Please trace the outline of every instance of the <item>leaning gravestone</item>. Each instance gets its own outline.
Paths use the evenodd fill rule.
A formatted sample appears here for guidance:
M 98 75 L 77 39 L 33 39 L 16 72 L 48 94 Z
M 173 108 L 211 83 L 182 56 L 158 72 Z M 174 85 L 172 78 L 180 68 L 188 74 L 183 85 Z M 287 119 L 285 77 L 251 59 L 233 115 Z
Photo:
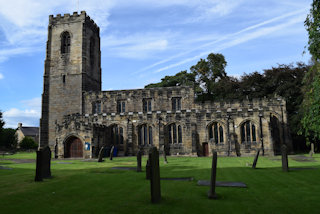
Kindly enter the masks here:
M 140 148 L 139 151 L 137 153 L 137 172 L 142 172 L 141 166 L 142 156 L 142 152 Z
M 213 155 L 212 162 L 211 177 L 210 184 L 210 189 L 208 193 L 208 198 L 211 199 L 216 199 L 217 197 L 217 196 L 215 192 L 216 180 L 216 176 L 217 160 L 217 152 L 213 150 L 212 151 Z
M 51 151 L 49 147 L 47 145 L 45 148 L 41 148 L 37 151 L 36 168 L 36 172 L 35 181 L 41 181 L 45 178 L 50 178 L 51 176 L 51 168 L 50 170 L 51 162 Z
M 159 158 L 159 152 L 158 152 L 156 147 L 153 147 L 149 152 L 150 171 L 150 175 L 151 193 L 151 202 L 153 203 L 157 203 L 161 201 L 161 196 L 160 181 L 160 177 Z
M 284 143 L 281 147 L 282 159 L 282 169 L 284 172 L 288 172 L 289 169 L 288 164 L 288 160 L 287 147 Z
M 104 147 L 101 147 L 101 148 L 98 155 L 98 162 L 102 162 L 103 160 L 103 155 Z
M 255 157 L 254 160 L 252 167 L 254 170 L 256 167 L 256 166 L 258 159 L 260 151 L 260 149 L 258 149 Z
M 111 147 L 110 156 L 110 160 L 114 159 L 113 158 L 114 148 L 114 146 Z

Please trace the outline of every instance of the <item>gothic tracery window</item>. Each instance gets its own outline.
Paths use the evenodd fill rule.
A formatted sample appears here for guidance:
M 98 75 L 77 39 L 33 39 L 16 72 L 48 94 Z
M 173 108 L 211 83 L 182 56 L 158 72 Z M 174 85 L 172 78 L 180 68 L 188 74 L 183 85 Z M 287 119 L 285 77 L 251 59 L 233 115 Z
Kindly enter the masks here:
M 211 140 L 216 144 L 225 142 L 224 141 L 224 133 L 223 126 L 219 123 L 215 122 L 210 125 L 209 125 L 208 129 L 209 135 L 209 140 Z
M 182 129 L 181 125 L 177 125 L 174 123 L 173 123 L 168 126 L 168 132 L 169 144 L 174 144 L 178 143 L 181 144 L 182 142 Z
M 152 127 L 147 125 L 148 124 L 143 124 L 138 127 L 138 141 L 139 145 L 143 146 L 144 145 L 153 145 L 153 140 Z
M 115 125 L 111 127 L 111 143 L 112 145 L 116 145 L 123 144 L 124 140 L 123 133 L 123 128 L 117 125 Z
M 251 144 L 252 142 L 256 142 L 256 128 L 253 122 L 249 121 L 247 121 L 241 125 L 241 139 L 242 143 Z

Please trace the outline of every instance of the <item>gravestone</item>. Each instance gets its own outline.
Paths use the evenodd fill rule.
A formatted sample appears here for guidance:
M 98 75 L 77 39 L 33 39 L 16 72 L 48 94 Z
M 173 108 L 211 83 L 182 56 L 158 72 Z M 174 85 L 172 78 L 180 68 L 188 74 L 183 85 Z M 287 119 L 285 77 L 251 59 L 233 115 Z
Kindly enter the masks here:
M 102 162 L 103 160 L 103 155 L 104 147 L 101 147 L 101 148 L 98 155 L 98 162 Z
M 282 159 L 282 169 L 284 172 L 288 172 L 289 169 L 288 164 L 288 160 L 287 147 L 284 143 L 281 147 Z
M 311 148 L 309 153 L 310 157 L 312 157 L 314 153 L 314 143 L 311 143 Z
M 47 145 L 45 148 L 41 148 L 37 151 L 36 166 L 36 172 L 35 181 L 41 181 L 45 178 L 50 178 L 51 176 L 51 168 L 50 170 L 51 162 L 51 151 L 49 147 Z
M 146 179 L 149 180 L 150 178 L 150 172 L 151 174 L 150 167 L 150 159 L 148 159 L 146 165 Z
M 260 151 L 260 149 L 258 149 L 256 154 L 254 160 L 252 167 L 254 170 L 256 167 L 256 166 L 258 159 Z
M 213 156 L 212 161 L 211 177 L 210 184 L 210 189 L 208 193 L 208 198 L 211 199 L 216 199 L 217 197 L 216 193 L 215 192 L 216 180 L 216 176 L 217 160 L 217 152 L 213 150 L 212 151 Z
M 164 163 L 167 164 L 168 163 L 166 153 L 167 149 L 165 145 L 164 145 L 163 149 L 164 147 L 163 151 L 164 159 Z
M 142 163 L 142 152 L 140 148 L 139 151 L 137 153 L 137 172 L 142 172 L 141 161 Z
M 114 146 L 111 147 L 110 156 L 110 160 L 114 159 L 113 158 L 114 148 Z
M 151 202 L 153 203 L 157 203 L 161 201 L 161 196 L 160 181 L 160 177 L 159 158 L 159 152 L 158 152 L 156 147 L 153 147 L 149 152 L 150 171 L 150 175 L 151 193 Z

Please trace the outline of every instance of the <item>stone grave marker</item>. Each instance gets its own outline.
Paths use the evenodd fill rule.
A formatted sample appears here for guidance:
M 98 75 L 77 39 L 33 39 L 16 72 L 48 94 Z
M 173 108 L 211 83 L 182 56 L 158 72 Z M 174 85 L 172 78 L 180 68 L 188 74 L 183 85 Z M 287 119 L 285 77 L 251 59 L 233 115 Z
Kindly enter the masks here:
M 159 152 L 158 152 L 156 147 L 153 147 L 149 152 L 150 171 L 150 175 L 151 193 L 151 202 L 153 203 L 157 203 L 161 201 L 161 197 L 160 178 L 159 157 Z
M 98 162 L 103 162 L 103 157 L 104 147 L 101 147 L 101 148 L 98 155 Z
M 112 160 L 113 159 L 114 147 L 115 146 L 112 146 L 110 152 L 110 160 Z
M 216 199 L 217 197 L 215 190 L 216 184 L 216 176 L 217 160 L 217 152 L 213 150 L 212 151 L 213 156 L 212 161 L 211 177 L 210 184 L 210 189 L 208 193 L 208 198 L 211 199 Z
M 165 164 L 168 164 L 166 153 L 167 149 L 165 145 L 164 145 L 163 149 L 164 161 Z
M 260 151 L 260 149 L 258 149 L 256 154 L 254 160 L 252 167 L 254 170 L 256 167 L 256 166 L 258 159 Z
M 142 163 L 142 152 L 140 148 L 139 151 L 137 153 L 137 172 L 142 172 L 141 161 Z
M 284 172 L 288 172 L 289 169 L 288 164 L 288 160 L 287 147 L 284 143 L 281 147 L 282 159 L 282 169 Z
M 51 176 L 51 151 L 49 147 L 47 146 L 43 148 L 41 148 L 37 151 L 36 166 L 36 172 L 35 181 L 41 181 L 45 178 L 50 178 Z
M 149 180 L 150 178 L 150 172 L 151 174 L 150 167 L 150 159 L 148 159 L 146 165 L 146 179 Z

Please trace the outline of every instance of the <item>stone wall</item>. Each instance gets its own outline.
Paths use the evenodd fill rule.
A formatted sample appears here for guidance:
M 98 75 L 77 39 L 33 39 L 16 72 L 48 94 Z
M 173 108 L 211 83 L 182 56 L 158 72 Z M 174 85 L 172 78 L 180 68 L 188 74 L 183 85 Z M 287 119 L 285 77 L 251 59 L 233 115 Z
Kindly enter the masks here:
M 123 129 L 123 145 L 118 145 L 123 155 L 134 155 L 137 151 L 139 146 L 145 149 L 146 153 L 151 146 L 157 146 L 162 154 L 164 145 L 168 146 L 168 154 L 175 155 L 177 154 L 182 155 L 186 154 L 191 155 L 204 155 L 204 144 L 208 144 L 208 156 L 213 147 L 220 155 L 227 155 L 232 156 L 241 155 L 243 156 L 255 154 L 257 149 L 263 146 L 265 155 L 274 155 L 274 140 L 271 135 L 270 116 L 276 116 L 281 123 L 283 115 L 284 124 L 286 124 L 286 115 L 285 102 L 279 98 L 273 99 L 263 99 L 245 100 L 237 102 L 216 102 L 196 103 L 188 101 L 188 106 L 196 108 L 184 109 L 176 111 L 157 110 L 145 113 L 132 111 L 120 113 L 114 112 L 79 115 L 72 115 L 65 118 L 64 124 L 72 124 L 75 119 L 82 125 L 92 127 L 89 131 L 84 133 L 88 136 L 92 136 L 91 143 L 94 148 L 100 148 L 102 145 L 111 147 L 108 134 L 108 128 L 116 125 Z M 255 127 L 256 137 L 256 141 L 250 143 L 242 142 L 241 133 L 241 126 L 249 120 Z M 148 144 L 144 145 L 139 145 L 139 128 L 142 124 L 152 128 L 153 145 Z M 167 128 L 171 123 L 181 127 L 182 133 L 182 143 L 169 143 L 168 138 Z M 219 123 L 223 128 L 223 142 L 215 143 L 210 137 L 208 126 L 214 123 Z M 61 125 L 57 135 L 64 136 L 72 130 L 65 131 L 65 125 Z M 86 101 L 93 102 L 95 93 L 88 93 Z M 279 133 L 283 131 L 287 135 L 286 127 L 279 126 Z M 100 100 L 101 94 L 106 94 L 106 92 L 96 93 L 97 100 Z M 281 136 L 279 143 L 283 144 L 283 137 Z M 120 95 L 127 91 L 119 91 Z M 127 97 L 127 100 L 132 100 L 132 97 Z M 287 145 L 291 145 L 287 138 Z M 141 96 L 136 99 L 141 101 Z M 137 90 L 137 95 L 141 90 Z M 170 89 L 174 91 L 174 87 Z
M 150 99 L 152 108 L 151 112 L 158 111 L 172 111 L 172 98 L 181 98 L 181 110 L 185 109 L 189 109 L 193 108 L 194 102 L 194 93 L 193 88 L 189 87 L 169 87 L 167 88 L 158 88 L 146 89 L 126 90 L 106 91 L 96 92 L 87 92 L 84 94 L 85 104 L 85 114 L 89 114 L 93 113 L 92 107 L 94 103 L 99 102 L 101 103 L 101 113 L 117 113 L 117 101 L 125 101 L 125 112 L 143 112 L 143 99 Z

